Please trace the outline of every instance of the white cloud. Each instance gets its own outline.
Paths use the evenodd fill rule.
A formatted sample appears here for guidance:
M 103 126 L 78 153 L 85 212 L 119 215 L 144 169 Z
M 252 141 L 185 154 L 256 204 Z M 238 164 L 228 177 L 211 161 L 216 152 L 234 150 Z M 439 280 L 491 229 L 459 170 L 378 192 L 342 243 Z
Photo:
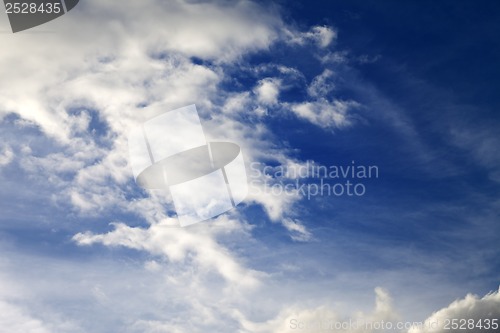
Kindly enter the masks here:
M 370 327 L 382 322 L 392 322 L 397 321 L 399 317 L 392 304 L 392 300 L 387 291 L 378 287 L 375 290 L 376 297 L 375 306 L 371 312 L 367 313 L 359 311 L 350 315 L 343 313 L 331 305 L 322 305 L 311 308 L 307 308 L 297 305 L 292 305 L 285 308 L 274 318 L 263 322 L 257 322 L 249 320 L 243 315 L 236 310 L 234 315 L 239 319 L 244 332 L 265 332 L 286 333 L 297 332 L 312 333 L 323 331 L 334 332 L 357 333 L 369 333 L 374 331 Z
M 273 183 L 271 183 L 263 181 L 255 184 L 251 184 L 247 200 L 262 205 L 270 219 L 276 222 L 281 222 L 286 221 L 282 218 L 295 211 L 293 209 L 294 204 L 301 199 L 300 195 L 294 192 L 290 193 L 286 193 L 283 191 L 278 191 L 277 193 L 273 193 L 271 189 Z
M 134 256 L 112 256 L 102 260 L 97 258 L 80 260 L 68 258 L 63 259 L 34 254 L 26 256 L 15 253 L 6 258 L 1 258 L 0 309 L 4 310 L 0 316 L 1 329 L 11 329 L 15 333 L 28 332 L 15 329 L 27 329 L 29 324 L 42 332 L 81 333 L 85 332 L 106 333 L 114 330 L 124 332 L 144 332 L 148 323 L 154 324 L 150 328 L 153 333 L 155 327 L 176 327 L 179 332 L 204 332 L 209 326 L 220 332 L 235 332 L 227 321 L 229 309 L 246 303 L 249 293 L 241 284 L 230 289 L 224 280 L 217 275 L 192 261 L 192 253 L 187 254 L 185 261 L 169 262 L 162 256 L 156 256 L 147 261 L 155 260 L 154 269 L 145 266 Z M 9 252 L 2 247 L 3 253 Z
M 259 81 L 257 85 L 254 89 L 257 96 L 259 102 L 265 105 L 273 105 L 277 103 L 280 90 L 281 81 L 279 79 L 271 78 L 267 78 Z
M 471 320 L 476 324 L 481 321 L 483 328 L 476 327 L 470 328 L 466 326 L 466 332 L 491 332 L 496 331 L 492 326 L 490 330 L 485 329 L 485 319 L 495 319 L 499 320 L 500 316 L 500 292 L 497 291 L 480 298 L 476 295 L 468 294 L 465 298 L 455 301 L 448 306 L 432 314 L 421 327 L 415 327 L 410 329 L 407 333 L 420 333 L 461 332 L 465 329 L 452 329 L 450 322 L 447 329 L 445 326 L 447 320 L 456 319 L 461 326 L 460 320 Z
M 0 326 L 5 332 L 20 333 L 48 333 L 51 331 L 46 327 L 43 322 L 38 319 L 32 317 L 28 314 L 26 314 L 23 310 L 16 306 L 2 301 L 0 299 Z
M 14 157 L 14 154 L 11 148 L 12 147 L 10 147 L 6 145 L 2 145 L 4 146 L 0 147 L 0 166 L 4 166 L 10 164 L 12 161 Z
M 326 47 L 330 45 L 332 41 L 336 38 L 337 34 L 336 31 L 329 27 L 323 26 L 318 26 L 313 28 L 313 32 L 317 41 L 321 47 Z
M 5 260 L 3 258 L 0 263 L 2 270 L 0 277 L 0 330 L 5 332 L 20 333 L 47 333 L 51 332 L 72 333 L 81 333 L 83 332 L 74 321 L 66 320 L 61 318 L 56 314 L 46 309 L 43 311 L 37 311 L 35 303 L 28 287 L 19 283 L 19 281 L 13 281 L 5 276 Z
M 203 3 L 186 3 L 179 1 L 157 3 L 153 6 L 147 2 L 122 1 L 118 7 L 111 1 L 92 1 L 81 5 L 68 16 L 50 23 L 46 27 L 59 32 L 41 36 L 36 34 L 2 35 L 1 40 L 4 51 L 0 56 L 0 66 L 4 71 L 0 81 L 4 87 L 0 101 L 0 112 L 16 112 L 25 119 L 37 124 L 49 135 L 67 143 L 72 136 L 72 129 L 78 128 L 79 119 L 75 119 L 66 113 L 66 109 L 81 104 L 97 108 L 114 129 L 127 122 L 136 104 L 161 99 L 176 106 L 191 102 L 194 96 L 199 102 L 212 91 L 218 75 L 206 67 L 188 64 L 186 58 L 192 56 L 221 61 L 229 61 L 249 51 L 265 48 L 276 38 L 276 28 L 280 23 L 279 18 L 248 1 L 239 1 L 231 6 Z M 15 66 L 11 66 L 12 59 L 24 58 Z M 53 54 L 65 54 L 60 57 Z
M 335 85 L 333 81 L 335 74 L 331 69 L 325 69 L 321 74 L 316 76 L 307 87 L 308 95 L 314 100 L 297 103 L 293 103 L 287 104 L 291 111 L 301 118 L 305 119 L 314 124 L 323 128 L 340 128 L 348 126 L 352 124 L 352 117 L 350 113 L 353 109 L 359 107 L 359 103 L 350 100 L 346 101 L 330 98 L 330 93 L 335 89 Z
M 326 48 L 335 40 L 337 36 L 337 32 L 333 28 L 326 26 L 314 26 L 307 32 L 298 32 L 286 31 L 290 43 L 293 44 L 304 45 L 306 42 L 311 41 L 317 44 L 321 48 Z
M 331 79 L 334 77 L 334 73 L 330 69 L 325 69 L 321 74 L 315 77 L 307 89 L 309 95 L 316 98 L 321 97 L 326 97 L 335 87 Z
M 22 159 L 22 167 L 30 172 L 36 173 L 37 172 L 45 172 L 49 171 L 51 175 L 57 175 L 61 173 L 66 173 L 70 172 L 75 173 L 82 169 L 85 165 L 85 163 L 77 158 L 77 156 L 74 156 L 74 159 L 69 159 L 67 155 L 60 153 L 53 153 L 43 157 L 37 157 L 30 155 Z
M 163 223 L 158 223 L 146 229 L 129 227 L 123 224 L 114 223 L 115 230 L 108 233 L 95 235 L 89 232 L 75 235 L 73 239 L 80 245 L 89 245 L 97 243 L 101 243 L 107 246 L 121 246 L 146 251 L 154 255 L 165 256 L 168 260 L 173 262 L 184 261 L 190 253 L 194 254 L 192 258 L 196 265 L 206 270 L 215 269 L 232 287 L 247 288 L 252 288 L 258 285 L 259 281 L 256 273 L 241 266 L 236 258 L 216 242 L 211 233 L 207 233 L 206 228 L 174 228 L 167 221 Z
M 222 111 L 228 115 L 235 114 L 244 113 L 248 111 L 251 107 L 252 100 L 249 92 L 244 92 L 240 93 L 237 93 L 228 97 L 225 102 L 224 106 L 222 107 Z
M 351 125 L 351 120 L 348 113 L 351 109 L 358 106 L 357 102 L 335 100 L 332 102 L 328 102 L 325 98 L 320 98 L 319 100 L 311 102 L 296 103 L 290 105 L 290 109 L 299 117 L 305 119 L 314 124 L 323 128 L 342 128 Z
M 110 247 L 120 246 L 140 250 L 173 265 L 168 273 L 169 285 L 190 285 L 197 291 L 184 303 L 195 308 L 201 294 L 213 292 L 207 286 L 211 280 L 222 280 L 219 290 L 226 293 L 231 300 L 259 285 L 261 274 L 245 266 L 245 262 L 216 240 L 227 232 L 245 233 L 245 223 L 222 217 L 210 224 L 212 229 L 175 228 L 176 220 L 168 216 L 171 205 L 166 195 L 150 192 L 146 198 L 127 199 L 127 195 L 139 190 L 130 186 L 132 175 L 127 163 L 128 151 L 125 137 L 130 127 L 155 115 L 156 109 L 143 106 L 162 104 L 165 111 L 196 102 L 201 112 L 211 111 L 226 95 L 217 87 L 225 75 L 221 68 L 244 54 L 267 48 L 277 37 L 281 22 L 278 16 L 249 1 L 239 1 L 231 4 L 181 1 L 153 2 L 122 1 L 118 7 L 113 1 L 87 1 L 69 14 L 44 26 L 58 33 L 1 35 L 2 51 L 0 55 L 0 67 L 5 69 L 1 76 L 0 117 L 13 112 L 21 118 L 21 122 L 35 126 L 54 141 L 45 153 L 36 155 L 30 141 L 25 144 L 20 162 L 25 172 L 34 176 L 33 188 L 53 176 L 53 201 L 60 207 L 70 207 L 82 216 L 108 216 L 113 212 L 129 215 L 131 219 L 142 219 L 152 226 L 143 228 L 116 224 L 116 229 L 105 234 L 79 233 L 73 238 L 80 244 L 103 244 Z M 236 135 L 245 136 L 251 128 L 233 120 L 231 112 L 229 117 L 221 117 L 221 127 L 226 130 L 232 126 Z M 186 281 L 179 266 L 193 268 L 192 281 Z M 212 61 L 214 65 L 198 65 L 189 60 L 192 56 Z M 104 125 L 91 134 L 89 127 L 96 118 Z M 92 295 L 105 299 L 102 289 L 92 288 Z M 7 163 L 11 157 L 6 148 L 2 160 Z M 213 298 L 207 296 L 204 303 L 208 305 Z M 24 61 L 12 65 L 13 58 Z M 96 136 L 107 139 L 102 144 Z M 210 306 L 203 306 L 203 311 L 209 311 Z M 127 312 L 121 312 L 123 321 Z M 263 139 L 255 134 L 255 140 Z
M 255 89 L 235 93 L 223 91 L 219 85 L 228 77 L 223 68 L 250 52 L 267 49 L 286 30 L 279 16 L 249 1 L 232 3 L 167 1 L 150 3 L 143 1 L 121 1 L 119 6 L 109 1 L 84 1 L 71 13 L 44 26 L 55 33 L 1 35 L 0 67 L 4 70 L 1 78 L 0 116 L 13 113 L 22 118 L 16 124 L 35 127 L 54 141 L 41 155 L 31 142 L 23 142 L 19 163 L 32 181 L 30 189 L 50 181 L 53 203 L 64 209 L 69 207 L 81 217 L 98 217 L 106 223 L 113 213 L 127 214 L 133 223 L 146 221 L 149 226 L 135 227 L 116 222 L 112 231 L 101 233 L 91 231 L 78 233 L 73 239 L 79 245 L 99 244 L 138 250 L 154 258 L 140 265 L 139 278 L 127 276 L 131 271 L 121 272 L 121 264 L 106 272 L 106 265 L 97 265 L 92 273 L 107 272 L 99 285 L 91 274 L 79 280 L 85 269 L 72 271 L 68 281 L 63 281 L 55 273 L 38 282 L 48 295 L 39 302 L 51 303 L 52 294 L 63 293 L 55 287 L 61 285 L 72 292 L 64 297 L 91 307 L 96 304 L 116 322 L 138 331 L 201 332 L 205 321 L 234 332 L 223 324 L 228 317 L 238 321 L 231 313 L 244 300 L 253 301 L 252 292 L 263 285 L 267 276 L 248 265 L 244 258 L 218 239 L 228 236 L 232 242 L 240 237 L 248 247 L 250 227 L 234 212 L 199 228 L 180 229 L 171 214 L 172 205 L 167 195 L 152 191 L 138 196 L 127 161 L 127 143 L 125 137 L 130 127 L 156 114 L 155 105 L 161 105 L 165 111 L 196 102 L 205 118 L 205 125 L 212 139 L 224 139 L 241 144 L 245 157 L 250 161 L 272 161 L 286 164 L 290 162 L 289 152 L 276 140 L 265 125 L 250 116 L 251 122 L 237 118 L 252 111 L 264 113 L 264 107 L 278 107 L 282 83 L 279 78 L 259 77 Z M 326 81 L 332 75 L 326 71 L 309 86 L 309 92 L 317 101 L 293 104 L 291 109 L 300 117 L 322 127 L 341 127 L 349 124 L 348 111 L 355 103 L 336 101 L 331 103 L 320 97 L 332 90 Z M 300 195 L 249 194 L 247 202 L 261 204 L 271 220 L 282 224 L 295 241 L 309 241 L 313 236 L 303 223 L 290 217 Z M 330 27 L 315 27 L 305 33 L 293 33 L 292 42 L 326 48 L 335 40 L 336 32 Z M 16 322 L 32 323 L 34 329 L 61 332 L 28 310 L 8 303 L 0 303 Z M 296 69 L 278 65 L 279 73 L 303 80 L 303 75 Z M 9 148 L 4 148 L 0 161 L 10 162 L 13 158 Z M 158 276 L 161 282 L 151 286 L 145 272 Z M 183 300 L 174 302 L 168 312 L 162 312 L 173 296 Z M 172 322 L 170 314 L 176 311 L 185 321 Z M 208 60 L 210 64 L 194 64 L 190 56 Z M 93 317 L 91 310 L 83 315 L 82 321 L 88 321 Z M 99 330 L 107 333 L 113 325 L 106 323 Z M 91 132 L 90 128 L 97 119 L 101 124 Z M 25 285 L 32 285 L 25 272 Z M 6 322 L 14 333 L 17 326 Z M 138 287 L 135 297 L 127 297 Z M 82 224 L 79 230 L 93 227 Z M 13 59 L 23 59 L 14 66 Z
M 289 218 L 285 218 L 282 223 L 291 233 L 291 238 L 296 241 L 309 241 L 312 239 L 312 235 L 300 221 L 291 219 Z
M 163 103 L 165 109 L 191 104 L 194 99 L 201 108 L 212 109 L 222 93 L 216 89 L 225 75 L 218 65 L 230 62 L 244 54 L 266 48 L 279 37 L 283 24 L 279 16 L 249 1 L 241 1 L 231 6 L 220 4 L 171 2 L 152 7 L 146 3 L 122 2 L 118 9 L 110 2 L 102 1 L 83 5 L 63 19 L 52 21 L 49 26 L 60 33 L 49 34 L 42 40 L 34 34 L 26 34 L 17 39 L 7 38 L 4 44 L 9 51 L 0 55 L 0 66 L 10 68 L 4 79 L 9 78 L 8 87 L 0 99 L 0 111 L 17 113 L 26 121 L 37 125 L 48 135 L 64 145 L 66 161 L 59 159 L 62 155 L 57 153 L 42 157 L 27 156 L 21 163 L 26 170 L 44 169 L 39 177 L 50 175 L 54 182 L 59 181 L 55 172 L 68 172 L 70 167 L 76 174 L 70 184 L 58 192 L 59 201 L 71 203 L 77 212 L 94 216 L 112 207 L 125 207 L 123 185 L 130 178 L 124 136 L 131 126 L 154 115 L 150 110 L 138 105 Z M 91 120 L 88 113 L 82 112 L 77 116 L 68 112 L 69 109 L 92 109 L 99 113 L 99 119 L 109 127 L 107 137 L 111 146 L 103 148 L 86 134 Z M 266 106 L 277 105 L 281 80 L 267 78 L 260 80 L 254 92 L 259 102 Z M 273 219 L 279 219 L 296 198 L 260 198 L 249 199 L 263 204 Z M 300 37 L 317 43 L 319 47 L 326 47 L 335 37 L 334 31 L 327 27 L 314 27 Z M 228 100 L 224 109 L 230 116 L 233 111 L 244 110 L 249 97 L 242 93 L 233 101 Z M 192 56 L 214 60 L 215 66 L 195 65 L 188 58 Z M 26 60 L 14 69 L 7 64 L 11 59 L 21 57 Z M 255 130 L 252 126 L 240 127 L 235 130 L 242 132 L 240 138 Z M 267 112 L 264 107 L 254 106 L 255 114 L 262 115 Z M 231 116 L 224 118 L 223 128 L 231 128 Z M 61 59 L 52 55 L 56 53 L 66 55 Z M 117 186 L 109 186 L 108 180 L 115 181 Z M 256 141 L 269 139 L 262 134 Z M 27 75 L 31 77 L 27 84 L 24 79 Z M 73 28 L 66 27 L 70 19 Z
M 218 115 L 211 115 L 212 119 L 204 124 L 209 141 L 226 141 L 238 143 L 242 149 L 244 157 L 247 162 L 247 167 L 249 179 L 249 192 L 246 199 L 247 202 L 256 203 L 262 205 L 270 219 L 275 222 L 281 222 L 283 217 L 293 212 L 293 204 L 300 200 L 300 195 L 297 193 L 272 193 L 264 184 L 274 181 L 266 178 L 262 173 L 256 173 L 251 170 L 251 162 L 266 161 L 274 161 L 283 165 L 287 165 L 291 159 L 288 155 L 288 151 L 279 146 L 274 143 L 274 135 L 263 123 L 255 123 L 247 126 L 236 117 L 232 117 L 226 113 Z M 236 98 L 241 98 L 241 95 L 237 95 Z M 226 109 L 227 105 L 223 107 Z
M 183 325 L 170 322 L 166 322 L 150 320 L 140 320 L 133 324 L 132 330 L 133 332 L 150 333 L 183 333 L 188 331 L 183 328 Z
M 228 61 L 246 52 L 267 46 L 274 38 L 274 24 L 280 21 L 274 16 L 258 12 L 262 9 L 252 3 L 243 1 L 231 6 L 212 4 L 188 4 L 181 2 L 163 4 L 158 7 L 123 1 L 118 9 L 106 2 L 98 2 L 80 7 L 71 18 L 77 29 L 67 28 L 63 19 L 53 23 L 60 33 L 50 34 L 43 41 L 30 34 L 22 35 L 17 39 L 9 38 L 4 43 L 11 50 L 0 55 L 1 67 L 10 67 L 8 87 L 0 99 L 0 112 L 15 112 L 27 121 L 40 127 L 45 133 L 63 144 L 64 153 L 56 153 L 45 156 L 26 156 L 20 163 L 24 169 L 41 177 L 57 178 L 58 173 L 72 171 L 76 172 L 73 183 L 67 184 L 66 190 L 59 190 L 62 200 L 72 203 L 76 210 L 93 215 L 111 207 L 123 204 L 123 189 L 108 184 L 110 179 L 121 185 L 130 179 L 125 136 L 130 126 L 152 116 L 150 109 L 137 105 L 162 102 L 166 110 L 194 102 L 209 108 L 212 100 L 218 98 L 215 88 L 222 76 L 216 70 L 192 63 L 187 57 L 192 56 Z M 85 111 L 76 116 L 69 114 L 68 109 L 96 109 L 100 118 L 109 128 L 107 137 L 112 147 L 102 148 L 87 132 L 90 119 Z M 8 65 L 8 60 L 22 56 L 26 60 L 14 69 Z M 37 66 L 45 70 L 35 70 L 26 84 L 24 75 L 33 71 Z M 105 35 L 95 30 L 97 26 L 110 28 Z M 192 45 L 174 40 L 182 34 Z M 155 39 L 168 41 L 167 45 L 159 46 Z M 63 58 L 53 57 L 52 53 L 65 54 Z M 101 16 L 106 12 L 116 20 Z M 88 20 L 90 14 L 96 14 L 94 21 Z M 160 22 L 164 29 L 152 27 Z M 99 35 L 98 42 L 89 42 Z M 251 26 L 252 33 L 244 33 Z M 217 24 L 210 24 L 215 17 Z M 121 29 L 122 23 L 128 29 Z M 183 46 L 176 49 L 176 43 Z M 249 18 L 255 14 L 259 18 Z M 133 19 L 128 17 L 133 12 Z
M 320 57 L 321 62 L 325 64 L 334 64 L 347 63 L 349 60 L 348 55 L 350 55 L 348 51 L 343 50 L 343 51 L 328 52 L 327 54 Z

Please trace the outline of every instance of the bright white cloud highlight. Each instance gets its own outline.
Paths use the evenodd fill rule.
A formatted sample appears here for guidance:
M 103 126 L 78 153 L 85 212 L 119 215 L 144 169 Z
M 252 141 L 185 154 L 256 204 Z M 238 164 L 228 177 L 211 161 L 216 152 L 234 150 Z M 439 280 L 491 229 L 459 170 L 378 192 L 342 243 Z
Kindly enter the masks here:
M 348 126 L 352 124 L 349 114 L 350 110 L 358 106 L 357 102 L 347 101 L 343 101 L 337 100 L 330 102 L 322 98 L 313 102 L 308 102 L 298 103 L 290 105 L 291 111 L 295 113 L 300 118 L 302 118 L 322 128 L 340 128 Z
M 280 80 L 271 78 L 265 78 L 267 79 L 260 80 L 255 90 L 256 95 L 259 102 L 265 105 L 273 105 L 277 103 L 280 90 L 280 84 L 281 84 Z
M 408 333 L 432 333 L 458 332 L 465 331 L 458 329 L 451 329 L 451 323 L 446 330 L 444 326 L 447 320 L 456 319 L 458 320 L 463 319 L 468 320 L 470 319 L 474 321 L 474 325 L 478 324 L 481 319 L 481 324 L 485 324 L 485 319 L 497 319 L 497 323 L 500 319 L 500 292 L 496 291 L 488 294 L 482 298 L 476 295 L 468 294 L 465 298 L 457 300 L 452 303 L 447 307 L 435 312 L 427 319 L 422 327 L 415 327 L 409 330 Z M 473 328 L 467 328 L 466 331 L 475 333 L 486 332 L 492 332 L 496 331 L 491 326 L 489 331 L 484 328 L 475 327 Z

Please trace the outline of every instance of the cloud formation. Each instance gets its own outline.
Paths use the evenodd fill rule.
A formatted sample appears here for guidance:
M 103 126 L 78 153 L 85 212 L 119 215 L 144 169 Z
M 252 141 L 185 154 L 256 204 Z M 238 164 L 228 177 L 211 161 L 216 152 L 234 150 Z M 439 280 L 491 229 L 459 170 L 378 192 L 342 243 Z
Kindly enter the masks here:
M 469 294 L 464 298 L 455 301 L 448 306 L 433 313 L 430 317 L 426 319 L 423 326 L 411 328 L 407 333 L 426 333 L 463 332 L 464 328 L 468 332 L 476 333 L 485 332 L 494 332 L 498 330 L 499 326 L 493 327 L 494 318 L 499 325 L 498 320 L 500 317 L 500 292 L 496 291 L 488 294 L 481 298 L 477 295 Z M 451 322 L 453 318 L 459 327 L 453 327 Z M 490 326 L 487 329 L 486 325 Z M 468 325 L 472 325 L 470 328 Z
M 349 111 L 353 108 L 357 107 L 358 103 L 350 101 L 344 101 L 336 100 L 332 102 L 329 102 L 324 98 L 317 100 L 318 101 L 298 103 L 291 106 L 291 110 L 300 118 L 307 120 L 316 125 L 323 128 L 342 128 L 351 125 L 352 123 L 349 117 Z
M 302 163 L 285 144 L 276 138 L 264 121 L 270 117 L 296 117 L 326 130 L 346 128 L 354 124 L 352 113 L 360 104 L 335 98 L 335 70 L 324 68 L 309 82 L 301 70 L 277 63 L 255 66 L 246 62 L 249 55 L 276 47 L 304 47 L 305 52 L 327 54 L 324 66 L 343 61 L 345 54 L 330 51 L 337 37 L 336 29 L 318 25 L 305 32 L 295 30 L 283 22 L 279 14 L 254 2 L 156 1 L 106 1 L 84 1 L 72 13 L 45 26 L 50 32 L 1 36 L 0 119 L 13 124 L 13 133 L 0 148 L 0 166 L 17 168 L 28 194 L 47 198 L 45 202 L 67 219 L 86 221 L 72 226 L 70 239 L 84 251 L 101 253 L 101 245 L 112 252 L 127 251 L 125 262 L 85 263 L 53 263 L 53 275 L 41 268 L 11 273 L 14 278 L 24 277 L 23 285 L 36 289 L 37 304 L 28 296 L 13 301 L 11 296 L 0 299 L 0 326 L 12 332 L 107 332 L 117 330 L 136 332 L 204 332 L 208 329 L 219 332 L 288 332 L 285 326 L 294 318 L 312 321 L 327 317 L 342 320 L 349 317 L 330 304 L 307 307 L 282 301 L 266 283 L 280 281 L 263 267 L 249 263 L 248 253 L 254 254 L 261 245 L 252 238 L 252 225 L 246 221 L 244 212 L 234 211 L 205 225 L 187 229 L 178 228 L 168 194 L 152 191 L 144 192 L 135 186 L 128 163 L 126 135 L 130 128 L 163 111 L 194 103 L 198 105 L 210 140 L 230 140 L 240 144 L 247 159 L 285 165 Z M 286 232 L 290 243 L 304 245 L 316 239 L 306 220 L 297 219 L 296 206 L 302 197 L 255 192 L 249 195 L 246 204 L 259 204 L 269 220 Z M 351 315 L 367 321 L 394 320 L 397 316 L 387 291 L 377 287 L 375 309 Z M 265 303 L 268 298 L 273 298 L 268 306 L 277 317 L 254 319 L 255 304 Z M 235 70 L 246 70 L 252 82 L 244 87 L 232 76 Z M 285 94 L 292 89 L 302 89 L 306 100 L 288 101 Z M 45 222 L 52 233 L 62 222 L 51 214 Z M 84 310 L 75 315 L 67 305 L 76 299 Z M 54 317 L 36 312 L 45 305 L 55 308 Z M 101 319 L 112 318 L 94 328 L 91 322 L 100 312 Z M 42 257 L 32 257 L 27 266 L 50 261 Z M 50 289 L 44 297 L 38 296 L 44 288 Z

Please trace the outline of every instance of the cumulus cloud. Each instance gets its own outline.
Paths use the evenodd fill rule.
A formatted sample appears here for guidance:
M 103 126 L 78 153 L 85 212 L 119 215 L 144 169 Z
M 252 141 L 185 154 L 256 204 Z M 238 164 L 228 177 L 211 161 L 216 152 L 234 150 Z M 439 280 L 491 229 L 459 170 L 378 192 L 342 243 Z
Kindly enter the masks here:
M 245 332 L 271 332 L 280 333 L 299 332 L 309 333 L 325 331 L 332 332 L 359 333 L 369 333 L 377 330 L 372 328 L 383 322 L 392 322 L 398 320 L 399 316 L 392 305 L 392 300 L 387 291 L 382 288 L 378 287 L 375 290 L 376 299 L 374 308 L 370 312 L 366 313 L 361 311 L 350 315 L 343 313 L 331 305 L 322 305 L 312 308 L 306 308 L 296 305 L 289 306 L 282 310 L 276 317 L 265 322 L 257 322 L 249 320 L 240 313 L 235 310 L 235 315 L 239 320 Z
M 498 325 L 495 329 L 492 325 L 492 319 L 497 319 L 497 324 L 500 317 L 500 292 L 496 291 L 488 294 L 482 298 L 476 295 L 469 294 L 464 298 L 455 301 L 448 306 L 434 313 L 427 319 L 423 325 L 411 328 L 407 333 L 425 333 L 463 332 L 464 329 L 452 327 L 449 321 L 446 328 L 446 322 L 456 318 L 458 325 L 464 324 L 459 320 L 466 320 L 465 330 L 472 333 L 489 332 L 493 332 L 498 331 Z M 468 320 L 474 323 L 474 327 L 467 327 Z M 485 326 L 489 318 L 490 327 L 488 330 Z M 483 327 L 476 326 L 479 322 Z
M 126 134 L 131 127 L 157 114 L 158 109 L 143 106 L 160 105 L 166 110 L 196 102 L 201 110 L 214 111 L 219 100 L 227 97 L 217 88 L 225 76 L 223 67 L 244 54 L 266 48 L 278 38 L 284 26 L 279 16 L 251 2 L 240 1 L 230 6 L 220 3 L 188 3 L 177 1 L 150 6 L 146 3 L 124 2 L 117 8 L 111 2 L 101 1 L 79 5 L 78 10 L 71 13 L 71 27 L 67 26 L 69 18 L 55 20 L 46 26 L 59 32 L 45 35 L 22 34 L 15 37 L 3 36 L 6 51 L 0 55 L 0 67 L 8 69 L 3 78 L 5 87 L 0 98 L 0 114 L 15 113 L 21 117 L 21 121 L 34 125 L 62 145 L 55 152 L 40 156 L 23 155 L 20 163 L 26 171 L 58 182 L 58 173 L 74 173 L 71 183 L 60 182 L 63 187 L 57 196 L 62 202 L 71 203 L 76 211 L 83 214 L 95 215 L 111 207 L 124 206 L 124 183 L 130 180 L 130 172 L 127 162 Z M 267 131 L 256 131 L 254 126 L 243 126 L 233 119 L 236 114 L 252 108 L 258 116 L 266 113 L 266 107 L 277 104 L 281 80 L 274 78 L 264 78 L 258 81 L 254 91 L 228 94 L 223 110 L 227 115 L 216 119 L 225 132 L 233 130 L 243 139 L 253 138 L 244 153 L 251 158 L 260 156 L 252 152 L 263 148 L 263 144 L 269 137 Z M 288 198 L 268 204 L 269 200 L 260 198 L 254 201 L 265 204 L 274 219 L 282 214 L 285 205 L 294 201 Z M 326 42 L 332 37 L 327 27 L 315 27 L 306 34 L 311 39 Z M 189 60 L 192 56 L 215 61 L 216 66 L 198 65 Z M 26 60 L 16 66 L 9 66 L 10 60 L 22 57 Z M 254 93 L 258 104 L 251 102 L 250 93 Z M 90 125 L 97 120 L 101 123 L 97 128 Z M 281 66 L 282 71 L 298 71 Z M 10 155 L 7 151 L 3 161 L 8 161 Z M 267 156 L 273 156 L 277 151 L 272 151 Z M 108 180 L 112 181 L 116 186 L 110 186 Z M 294 32 L 298 37 L 302 32 Z
M 229 62 L 245 53 L 267 47 L 276 37 L 276 29 L 281 23 L 278 16 L 265 12 L 253 2 L 240 1 L 230 6 L 219 3 L 189 3 L 177 1 L 152 5 L 147 3 L 123 2 L 117 8 L 112 2 L 99 1 L 80 5 L 71 15 L 71 26 L 63 19 L 50 22 L 51 27 L 59 32 L 44 36 L 29 34 L 3 37 L 2 43 L 8 51 L 0 54 L 0 66 L 7 70 L 0 80 L 8 80 L 0 98 L 0 114 L 16 113 L 24 121 L 39 127 L 45 134 L 58 142 L 60 152 L 35 157 L 25 153 L 20 164 L 26 171 L 45 178 L 58 179 L 61 173 L 74 173 L 73 180 L 58 192 L 62 200 L 71 203 L 78 212 L 93 215 L 111 207 L 124 206 L 122 185 L 130 180 L 125 137 L 130 127 L 155 115 L 155 108 L 144 108 L 145 105 L 161 103 L 166 110 L 195 102 L 209 109 L 213 100 L 217 98 L 216 87 L 223 76 L 219 69 L 195 64 L 190 61 L 191 56 L 214 60 L 220 64 Z M 1 160 L 4 165 L 12 160 L 11 151 L 5 149 Z M 10 60 L 21 57 L 26 60 L 16 66 L 9 66 Z M 96 117 L 101 123 L 96 130 L 89 127 Z M 93 117 L 86 110 L 93 110 Z
M 175 105 L 188 102 L 194 95 L 199 100 L 206 96 L 207 90 L 218 76 L 206 67 L 186 64 L 185 57 L 196 56 L 205 59 L 215 59 L 220 62 L 229 61 L 246 52 L 267 47 L 275 38 L 275 26 L 280 24 L 278 17 L 264 12 L 252 2 L 240 1 L 231 6 L 203 3 L 187 3 L 179 1 L 157 3 L 153 6 L 146 2 L 124 1 L 118 7 L 110 1 L 96 1 L 80 5 L 71 15 L 71 25 L 64 19 L 56 20 L 47 25 L 59 32 L 45 35 L 28 34 L 2 37 L 5 52 L 0 57 L 0 65 L 4 70 L 2 78 L 4 88 L 0 97 L 0 112 L 15 112 L 38 125 L 49 135 L 67 142 L 78 119 L 74 119 L 66 112 L 68 108 L 80 105 L 96 107 L 114 128 L 127 121 L 136 104 L 163 98 Z M 11 67 L 11 61 L 21 57 L 25 60 Z M 162 29 L 156 26 L 161 22 Z
M 259 81 L 257 86 L 254 89 L 257 96 L 258 101 L 266 105 L 273 105 L 277 103 L 280 90 L 280 85 L 281 83 L 279 79 L 270 78 L 266 78 Z

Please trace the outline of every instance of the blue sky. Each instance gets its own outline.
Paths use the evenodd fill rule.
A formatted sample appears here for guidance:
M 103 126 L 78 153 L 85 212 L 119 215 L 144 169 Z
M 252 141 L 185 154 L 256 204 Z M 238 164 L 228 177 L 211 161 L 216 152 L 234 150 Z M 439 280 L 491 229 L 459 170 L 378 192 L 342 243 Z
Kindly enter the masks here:
M 11 332 L 310 332 L 314 329 L 291 329 L 291 319 L 314 323 L 322 320 L 345 321 L 352 318 L 369 322 L 443 320 L 450 318 L 499 318 L 499 209 L 500 163 L 499 108 L 500 46 L 498 37 L 500 6 L 494 2 L 303 1 L 214 2 L 170 1 L 122 1 L 119 8 L 110 1 L 87 1 L 57 20 L 19 34 L 2 33 L 0 57 L 0 208 L 0 326 Z M 298 168 L 310 162 L 323 166 L 374 165 L 380 170 L 377 178 L 358 180 L 367 188 L 363 196 L 312 196 L 266 193 L 257 185 L 242 205 L 218 218 L 185 228 L 179 228 L 171 198 L 166 192 L 144 190 L 135 185 L 128 158 L 127 135 L 130 128 L 154 116 L 156 107 L 166 111 L 196 103 L 208 139 L 236 142 L 241 146 L 249 171 L 251 165 Z M 293 177 L 259 177 L 276 186 L 296 181 Z M 386 331 L 419 333 L 431 331 L 426 327 Z M 9 31 L 7 17 L 0 17 L 0 31 Z M 319 179 L 300 179 L 310 185 Z M 351 329 L 338 332 L 371 332 Z

